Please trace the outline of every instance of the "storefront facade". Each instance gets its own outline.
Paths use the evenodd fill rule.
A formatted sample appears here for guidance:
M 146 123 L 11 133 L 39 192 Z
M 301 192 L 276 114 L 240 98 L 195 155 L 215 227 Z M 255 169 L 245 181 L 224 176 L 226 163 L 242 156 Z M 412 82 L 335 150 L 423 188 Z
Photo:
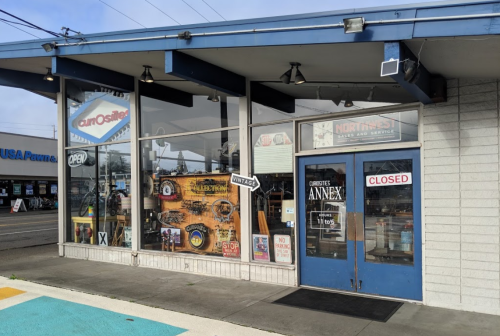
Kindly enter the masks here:
M 0 208 L 10 208 L 15 200 L 19 198 L 24 199 L 27 207 L 31 198 L 41 198 L 56 199 L 58 191 L 57 170 L 57 140 L 9 133 L 0 133 Z
M 483 35 L 482 27 L 498 19 L 494 0 L 478 4 L 445 4 L 441 6 L 384 8 L 350 13 L 332 13 L 236 22 L 226 25 L 184 26 L 190 34 L 177 34 L 166 28 L 162 40 L 149 30 L 89 36 L 79 44 L 56 42 L 58 48 L 36 57 L 18 55 L 11 45 L 0 46 L 0 52 L 13 66 L 0 72 L 6 84 L 13 72 L 30 70 L 14 66 L 17 57 L 49 63 L 57 83 L 34 91 L 49 92 L 58 102 L 59 155 L 60 249 L 61 256 L 293 286 L 312 287 L 355 294 L 387 297 L 443 307 L 500 314 L 499 152 L 498 65 L 470 53 L 457 54 L 456 48 L 486 46 L 490 38 L 438 39 L 444 36 Z M 364 29 L 349 35 L 338 22 L 356 16 L 365 17 Z M 380 78 L 381 62 L 395 60 L 400 68 Z M 443 19 L 445 15 L 477 15 Z M 456 64 L 442 59 L 453 56 Z

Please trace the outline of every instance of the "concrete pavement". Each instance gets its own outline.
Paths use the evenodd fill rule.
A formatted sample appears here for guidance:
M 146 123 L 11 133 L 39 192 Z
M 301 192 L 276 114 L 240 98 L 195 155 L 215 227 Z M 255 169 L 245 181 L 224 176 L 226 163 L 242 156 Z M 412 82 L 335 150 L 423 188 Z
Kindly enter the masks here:
M 64 335 L 81 336 L 107 335 L 112 336 L 149 336 L 153 335 L 174 336 L 180 335 L 187 336 L 215 335 L 220 336 L 259 336 L 278 335 L 273 333 L 235 325 L 230 323 L 175 312 L 146 306 L 138 304 L 69 290 L 46 286 L 25 281 L 15 281 L 0 277 L 0 335 L 37 336 L 47 335 L 54 336 Z
M 217 278 L 190 274 L 57 257 L 57 245 L 49 245 L 37 247 L 4 251 L 0 252 L 0 275 L 7 277 L 13 275 L 37 283 L 103 296 L 128 302 L 193 315 L 287 335 L 338 335 L 352 336 L 403 335 L 484 336 L 493 335 L 497 336 L 500 329 L 500 317 L 496 316 L 442 309 L 406 303 L 385 323 L 274 304 L 273 301 L 294 291 L 296 288 L 242 281 Z M 132 306 L 127 314 L 134 315 L 138 306 Z M 211 329 L 205 329 L 205 335 L 216 335 Z

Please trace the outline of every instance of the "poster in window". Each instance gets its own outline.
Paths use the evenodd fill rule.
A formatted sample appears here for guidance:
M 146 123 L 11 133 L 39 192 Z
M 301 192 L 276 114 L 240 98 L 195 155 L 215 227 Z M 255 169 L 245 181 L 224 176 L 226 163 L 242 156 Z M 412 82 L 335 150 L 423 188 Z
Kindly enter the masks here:
M 16 195 L 21 195 L 21 184 L 13 184 L 13 194 Z
M 33 185 L 31 184 L 27 184 L 26 187 L 26 195 L 31 195 L 35 194 L 33 192 Z
M 269 247 L 269 236 L 265 235 L 255 234 L 252 235 L 253 249 L 253 259 L 257 261 L 265 261 L 269 262 L 270 260 Z
M 261 134 L 254 147 L 254 174 L 277 173 L 291 173 L 293 170 L 293 142 L 288 136 L 286 132 L 282 132 L 278 133 Z
M 7 190 L 4 188 L 0 188 L 0 197 L 7 197 L 8 195 Z
M 57 194 L 57 184 L 52 184 L 51 187 L 51 194 L 53 195 Z
M 42 195 L 46 195 L 46 184 L 39 184 L 39 194 Z

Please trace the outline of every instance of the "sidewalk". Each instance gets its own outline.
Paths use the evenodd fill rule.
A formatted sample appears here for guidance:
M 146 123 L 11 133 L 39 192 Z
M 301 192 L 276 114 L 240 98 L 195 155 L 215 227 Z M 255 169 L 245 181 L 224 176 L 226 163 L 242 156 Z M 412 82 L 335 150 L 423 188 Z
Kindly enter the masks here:
M 413 335 L 474 336 L 499 335 L 500 317 L 496 316 L 442 309 L 406 303 L 385 323 L 274 304 L 271 302 L 297 290 L 293 288 L 243 281 L 223 279 L 190 274 L 57 257 L 57 245 L 50 245 L 32 248 L 29 257 L 25 251 L 11 250 L 0 254 L 0 275 L 6 277 L 15 276 L 32 282 L 115 298 L 121 300 L 232 323 L 287 335 L 319 335 L 360 336 Z M 216 335 L 213 331 L 206 335 Z M 127 314 L 134 315 L 132 310 Z

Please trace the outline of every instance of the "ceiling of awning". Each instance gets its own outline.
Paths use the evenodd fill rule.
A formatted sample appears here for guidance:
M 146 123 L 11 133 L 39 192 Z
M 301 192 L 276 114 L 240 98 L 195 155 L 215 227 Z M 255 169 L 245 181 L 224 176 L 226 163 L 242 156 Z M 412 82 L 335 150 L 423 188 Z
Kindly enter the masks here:
M 362 100 L 368 95 L 370 88 L 375 87 L 379 94 L 375 101 L 398 102 L 408 102 L 416 100 L 389 77 L 380 77 L 380 64 L 384 58 L 384 44 L 380 42 L 354 43 L 278 46 L 244 48 L 228 48 L 185 50 L 183 52 L 246 77 L 253 81 L 259 81 L 268 86 L 299 99 L 317 99 L 317 88 L 321 86 L 321 92 L 324 99 L 330 99 L 344 91 L 348 91 L 355 95 L 354 99 Z M 420 62 L 433 74 L 448 78 L 500 78 L 500 37 L 494 36 L 447 38 L 430 40 L 416 39 L 405 42 L 415 55 L 421 54 Z M 208 95 L 212 89 L 165 74 L 165 56 L 163 50 L 151 52 L 137 52 L 79 55 L 69 58 L 129 75 L 139 77 L 143 70 L 143 64 L 152 66 L 151 72 L 157 84 L 164 85 L 198 95 Z M 51 65 L 51 57 L 1 59 L 0 68 L 44 74 Z M 278 79 L 289 67 L 291 61 L 302 63 L 300 69 L 307 80 L 306 84 L 298 86 L 282 84 Z

